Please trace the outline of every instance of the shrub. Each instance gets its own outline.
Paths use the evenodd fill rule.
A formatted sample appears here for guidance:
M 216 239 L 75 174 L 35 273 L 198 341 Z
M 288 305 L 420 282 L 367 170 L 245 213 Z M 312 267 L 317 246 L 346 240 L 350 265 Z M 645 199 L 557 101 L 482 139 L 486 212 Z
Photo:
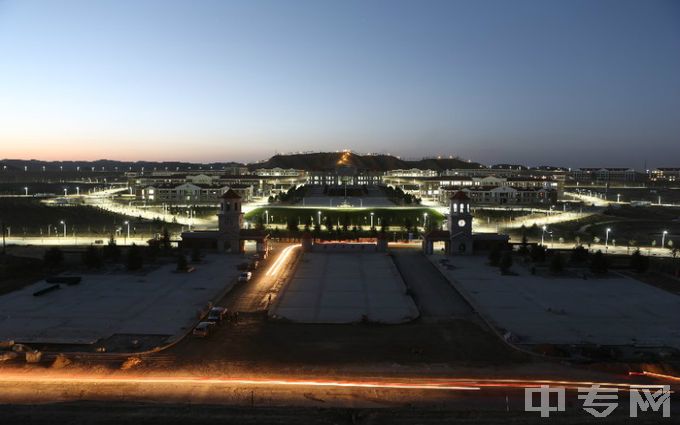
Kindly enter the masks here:
M 556 252 L 552 256 L 549 267 L 551 272 L 556 273 L 561 273 L 564 269 L 564 260 L 561 254 Z
M 47 250 L 44 255 L 44 261 L 45 265 L 49 268 L 56 268 L 62 265 L 64 258 L 63 253 L 59 247 L 52 247 Z
M 107 259 L 116 262 L 120 260 L 121 253 L 120 249 L 117 245 L 115 240 L 113 236 L 111 236 L 108 243 L 104 249 L 103 256 Z
M 176 270 L 179 272 L 184 272 L 188 270 L 188 264 L 186 258 L 184 254 L 180 254 L 177 259 L 177 263 Z
M 504 252 L 501 258 L 499 263 L 499 267 L 502 273 L 508 273 L 513 263 L 512 254 L 510 251 L 505 251 L 507 252 Z
M 581 245 L 579 245 L 572 250 L 571 257 L 571 261 L 574 263 L 583 263 L 587 261 L 589 256 L 588 250 L 586 249 Z
M 590 268 L 593 273 L 598 273 L 602 274 L 608 272 L 608 263 L 607 259 L 600 249 L 592 256 Z
M 649 258 L 642 255 L 638 248 L 630 257 L 630 267 L 635 271 L 639 273 L 646 272 L 649 267 Z
M 530 254 L 531 260 L 534 262 L 544 262 L 545 260 L 546 254 L 546 250 L 544 246 L 538 245 L 534 245 L 531 247 Z
M 495 267 L 498 266 L 501 258 L 501 254 L 500 249 L 496 246 L 494 247 L 493 247 L 489 254 L 489 257 L 488 257 L 490 265 Z
M 192 251 L 192 256 L 191 258 L 192 262 L 200 262 L 201 260 L 201 252 L 200 248 L 196 247 L 194 247 Z
M 143 265 L 143 256 L 140 247 L 133 243 L 129 249 L 127 253 L 127 269 L 130 271 L 134 271 L 142 269 Z
M 82 257 L 83 264 L 88 268 L 93 269 L 97 269 L 102 267 L 102 256 L 99 248 L 95 247 L 94 245 L 90 245 L 83 254 Z

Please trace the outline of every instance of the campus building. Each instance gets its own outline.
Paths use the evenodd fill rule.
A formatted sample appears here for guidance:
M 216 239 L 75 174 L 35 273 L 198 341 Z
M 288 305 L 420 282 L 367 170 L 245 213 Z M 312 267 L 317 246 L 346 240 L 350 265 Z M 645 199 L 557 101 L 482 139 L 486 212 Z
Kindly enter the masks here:
M 470 205 L 472 201 L 468 196 L 466 192 L 461 190 L 453 194 L 449 200 L 448 230 L 435 230 L 425 233 L 422 244 L 424 254 L 433 254 L 435 250 L 435 244 L 441 245 L 445 253 L 449 255 L 470 255 L 491 250 L 495 247 L 506 248 L 509 241 L 509 236 L 495 233 L 472 233 L 472 215 Z
M 221 196 L 218 213 L 218 230 L 192 231 L 182 233 L 180 247 L 191 249 L 196 248 L 214 250 L 236 254 L 244 252 L 245 241 L 252 240 L 256 242 L 256 249 L 258 253 L 267 252 L 268 246 L 269 234 L 263 230 L 243 228 L 243 215 L 242 208 L 243 200 L 235 191 L 230 189 Z

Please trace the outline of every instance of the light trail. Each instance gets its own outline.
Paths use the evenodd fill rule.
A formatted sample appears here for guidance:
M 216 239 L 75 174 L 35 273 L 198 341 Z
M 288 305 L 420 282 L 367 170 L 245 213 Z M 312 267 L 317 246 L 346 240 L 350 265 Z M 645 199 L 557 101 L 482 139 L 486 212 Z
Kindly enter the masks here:
M 236 385 L 259 386 L 284 386 L 317 387 L 360 388 L 383 389 L 434 390 L 479 391 L 479 387 L 464 385 L 458 385 L 442 383 L 412 383 L 406 382 L 336 381 L 280 379 L 213 378 L 203 377 L 140 377 L 128 376 L 124 377 L 90 376 L 86 375 L 80 376 L 32 376 L 28 377 L 24 375 L 0 375 L 0 382 L 30 384 L 111 384 L 170 384 L 179 385 L 183 384 L 198 385 Z
M 301 246 L 300 244 L 295 244 L 297 245 L 292 245 L 285 248 L 274 263 L 269 269 L 266 274 L 266 276 L 272 276 L 278 273 L 280 269 L 287 260 L 288 257 L 293 250 Z
M 399 379 L 373 378 L 362 380 L 289 379 L 283 378 L 268 379 L 262 378 L 228 377 L 219 378 L 211 377 L 154 376 L 101 376 L 85 374 L 55 375 L 50 376 L 29 374 L 0 374 L 0 382 L 16 384 L 149 384 L 251 386 L 291 387 L 361 388 L 380 389 L 470 391 L 479 391 L 484 388 L 495 389 L 519 389 L 537 387 L 544 385 L 559 387 L 571 390 L 598 385 L 604 388 L 613 388 L 630 391 L 642 388 L 658 388 L 660 385 L 608 382 L 531 379 L 477 379 L 471 378 L 449 379 L 413 379 L 403 378 Z M 680 380 L 680 378 L 671 376 L 647 372 L 640 375 L 664 379 Z
M 663 379 L 673 381 L 680 382 L 680 377 L 671 375 L 652 372 L 644 371 L 640 372 L 629 372 L 629 375 L 634 376 L 646 376 L 653 377 L 659 379 Z

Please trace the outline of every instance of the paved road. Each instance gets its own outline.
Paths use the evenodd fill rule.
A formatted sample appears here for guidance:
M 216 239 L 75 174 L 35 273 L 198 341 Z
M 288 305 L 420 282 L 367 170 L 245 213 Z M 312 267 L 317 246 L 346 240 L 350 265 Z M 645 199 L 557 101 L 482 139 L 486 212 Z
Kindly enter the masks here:
M 231 290 L 219 304 L 228 307 L 230 311 L 243 313 L 258 312 L 268 309 L 270 303 L 274 301 L 279 292 L 292 270 L 292 266 L 300 249 L 294 248 L 286 252 L 285 250 L 291 244 L 274 244 L 269 256 L 253 274 L 251 282 L 239 284 Z
M 446 279 L 420 252 L 409 250 L 394 250 L 394 259 L 408 286 L 413 291 L 417 305 L 424 319 L 471 319 L 475 316 L 471 308 Z

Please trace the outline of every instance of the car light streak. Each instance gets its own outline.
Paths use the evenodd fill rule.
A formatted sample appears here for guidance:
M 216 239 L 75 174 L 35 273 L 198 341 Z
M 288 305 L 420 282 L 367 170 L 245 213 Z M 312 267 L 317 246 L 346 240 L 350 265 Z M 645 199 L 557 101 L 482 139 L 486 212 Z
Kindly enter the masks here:
M 275 386 L 326 387 L 359 388 L 388 389 L 437 390 L 448 390 L 475 391 L 480 389 L 479 387 L 441 383 L 425 383 L 361 381 L 335 381 L 313 380 L 279 379 L 216 378 L 202 377 L 146 377 L 124 376 L 117 377 L 84 375 L 50 376 L 4 375 L 0 376 L 0 382 L 32 384 L 65 384 L 69 383 L 78 384 L 167 384 L 180 385 L 184 384 L 195 385 L 233 385 Z
M 269 269 L 266 274 L 266 276 L 272 276 L 278 273 L 281 268 L 286 261 L 291 252 L 302 245 L 298 244 L 296 245 L 292 245 L 285 248 L 274 263 Z
M 11 374 L 1 373 L 0 382 L 19 384 L 159 384 L 186 385 L 267 386 L 278 387 L 321 387 L 424 390 L 478 391 L 483 388 L 496 389 L 520 389 L 546 385 L 565 388 L 570 390 L 597 385 L 606 388 L 615 388 L 627 391 L 643 388 L 656 388 L 660 385 L 606 382 L 533 379 L 475 379 L 471 378 L 449 379 L 368 378 L 363 380 L 339 380 L 305 379 L 232 377 L 146 376 L 123 375 L 119 376 L 103 376 L 91 374 L 40 375 L 34 374 Z M 680 380 L 676 377 L 648 372 L 643 375 L 664 379 Z
M 671 375 L 652 372 L 644 371 L 640 372 L 629 372 L 629 375 L 634 376 L 647 376 L 656 378 L 661 379 L 680 382 L 680 377 Z

